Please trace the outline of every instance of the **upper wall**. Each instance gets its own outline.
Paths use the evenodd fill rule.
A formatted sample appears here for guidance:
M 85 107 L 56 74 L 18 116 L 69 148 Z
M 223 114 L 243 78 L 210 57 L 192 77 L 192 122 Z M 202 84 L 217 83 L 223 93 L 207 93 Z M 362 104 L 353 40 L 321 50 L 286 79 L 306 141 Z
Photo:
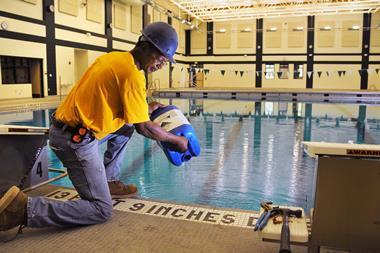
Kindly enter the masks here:
M 319 54 L 360 54 L 362 50 L 363 14 L 352 14 L 350 15 L 326 16 L 316 16 L 314 30 L 314 53 Z M 295 17 L 293 18 L 272 18 L 263 20 L 263 54 L 307 54 L 307 17 Z M 256 36 L 256 20 L 248 21 L 214 22 L 212 34 L 213 36 L 213 54 L 255 54 Z M 200 23 L 198 32 L 195 30 L 191 32 L 191 54 L 206 54 L 207 50 L 207 28 L 206 23 Z M 380 11 L 372 15 L 371 24 L 371 41 L 370 45 L 371 53 L 380 53 Z M 252 28 L 252 32 L 248 31 Z
M 294 17 L 296 18 L 268 19 L 264 19 L 263 26 L 263 53 L 281 54 L 302 53 L 306 51 L 307 33 L 307 17 Z
M 199 25 L 199 29 L 198 31 L 194 30 L 191 31 L 191 43 L 190 41 L 191 47 L 191 54 L 206 54 L 207 50 L 206 40 L 207 38 L 207 28 L 206 23 L 202 23 Z
M 65 0 L 54 0 L 55 8 L 55 23 L 84 30 L 95 33 L 104 34 L 105 30 L 104 5 L 104 1 L 100 0 L 88 0 L 84 2 L 83 1 Z
M 87 36 L 90 37 L 92 32 L 98 34 L 105 35 L 105 0 L 87 0 L 86 2 L 82 2 L 70 0 L 55 0 L 55 5 L 56 11 L 55 18 L 57 24 L 80 29 L 88 31 Z M 112 28 L 113 37 L 121 40 L 116 40 L 114 48 L 118 50 L 130 50 L 131 48 L 130 44 L 135 43 L 140 35 L 142 28 L 142 5 L 131 6 L 126 4 L 125 2 L 114 0 L 111 7 L 112 15 L 112 22 L 110 25 Z M 94 40 L 88 44 L 107 47 L 107 41 L 99 39 L 96 41 Z M 59 37 L 70 37 L 70 35 L 62 34 L 62 31 L 57 31 Z M 89 39 L 87 38 L 78 38 L 82 43 Z
M 315 53 L 361 53 L 362 43 L 363 19 L 363 14 L 357 14 L 353 15 L 327 16 L 315 16 Z M 358 27 L 357 31 L 354 27 Z
M 232 52 L 243 54 L 251 54 L 255 52 L 256 40 L 256 22 L 247 21 L 238 21 L 234 22 L 219 22 L 214 24 L 214 43 L 213 45 L 215 54 L 227 54 Z
M 373 53 L 380 53 L 380 11 L 378 11 L 378 12 L 372 15 L 371 24 L 371 39 L 370 37 L 371 43 L 370 52 Z
M 257 37 L 260 33 L 255 26 L 260 23 L 255 20 L 247 21 L 215 22 L 211 25 L 214 31 L 207 31 L 206 22 L 200 25 L 200 31 L 191 31 L 191 55 L 186 59 L 202 65 L 211 64 L 213 71 L 204 78 L 204 87 L 235 87 L 236 85 L 269 88 L 304 88 L 329 89 L 378 89 L 380 53 L 380 12 L 372 14 L 370 27 L 363 27 L 365 14 L 361 14 L 326 16 L 314 16 L 314 27 L 308 27 L 308 17 L 280 18 L 262 19 L 262 45 Z M 248 67 L 248 73 L 256 71 L 251 66 L 262 67 L 250 79 L 244 80 L 238 76 L 229 75 L 229 69 L 231 73 L 246 69 L 242 66 Z M 363 48 L 363 35 L 370 29 L 370 42 L 365 44 L 370 47 L 369 62 Z M 278 77 L 281 64 L 288 64 L 289 79 L 283 79 Z M 303 79 L 293 79 L 295 64 L 303 66 Z M 265 76 L 265 69 L 267 64 L 274 64 L 275 77 L 270 79 Z M 212 53 L 207 53 L 207 41 L 211 35 L 212 41 Z M 226 70 L 225 75 L 220 74 L 220 70 Z M 262 46 L 262 52 L 255 49 Z M 251 55 L 256 59 L 247 60 Z M 252 28 L 254 33 L 247 32 Z M 308 45 L 308 38 L 314 41 L 309 41 L 310 47 Z
M 178 53 L 184 54 L 185 52 L 185 25 L 178 21 L 179 20 L 173 19 L 172 22 L 172 24 L 176 31 L 178 35 L 179 41 L 177 52 Z
M 36 19 L 41 20 L 43 19 L 42 6 L 42 4 L 43 0 L 33 0 L 29 1 L 13 0 L 2 0 L 4 1 L 0 1 L 0 10 L 11 13 L 19 15 Z
M 130 6 L 113 0 L 112 7 L 112 13 L 113 21 L 112 19 L 113 35 L 114 37 L 126 40 L 137 41 L 139 36 L 142 29 L 142 6 Z

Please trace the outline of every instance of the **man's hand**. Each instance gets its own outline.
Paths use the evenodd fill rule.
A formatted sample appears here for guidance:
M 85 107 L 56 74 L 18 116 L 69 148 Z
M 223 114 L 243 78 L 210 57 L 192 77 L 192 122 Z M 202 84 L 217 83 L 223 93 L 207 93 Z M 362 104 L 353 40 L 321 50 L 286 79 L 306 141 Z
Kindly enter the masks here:
M 186 152 L 188 148 L 188 139 L 182 136 L 177 136 L 176 141 L 176 143 L 170 148 L 173 149 L 175 151 L 182 153 Z
M 149 104 L 149 113 L 151 113 L 155 110 L 159 108 L 165 107 L 165 105 L 155 101 L 150 103 Z

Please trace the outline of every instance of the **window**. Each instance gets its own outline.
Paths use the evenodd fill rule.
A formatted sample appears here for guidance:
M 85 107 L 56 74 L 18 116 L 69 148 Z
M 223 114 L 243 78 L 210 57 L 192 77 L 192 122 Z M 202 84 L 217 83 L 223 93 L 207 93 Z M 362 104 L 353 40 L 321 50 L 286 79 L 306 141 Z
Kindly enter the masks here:
M 278 75 L 279 79 L 288 79 L 289 77 L 289 64 L 280 64 L 279 71 Z
M 275 65 L 273 64 L 266 64 L 265 67 L 265 78 L 268 79 L 274 79 L 275 77 Z
M 294 79 L 303 79 L 303 64 L 294 64 Z
M 264 115 L 268 116 L 269 115 L 273 115 L 274 111 L 274 103 L 272 102 L 265 102 L 264 105 Z
M 1 56 L 1 68 L 2 80 L 2 84 L 20 84 L 31 83 L 30 72 L 30 59 L 27 58 L 17 57 Z

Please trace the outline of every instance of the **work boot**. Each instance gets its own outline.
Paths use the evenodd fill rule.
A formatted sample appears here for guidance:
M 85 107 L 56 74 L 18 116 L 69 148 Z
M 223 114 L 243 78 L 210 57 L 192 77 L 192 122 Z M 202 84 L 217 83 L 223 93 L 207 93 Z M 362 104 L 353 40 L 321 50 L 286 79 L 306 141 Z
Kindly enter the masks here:
M 3 196 L 0 200 L 0 231 L 5 231 L 10 229 L 19 225 L 26 225 L 26 213 L 27 199 L 27 195 L 21 191 L 18 187 L 12 186 Z
M 122 182 L 118 180 L 114 181 L 109 181 L 108 184 L 109 188 L 112 198 L 125 198 L 137 192 L 137 188 L 136 185 L 132 184 L 128 184 L 126 185 Z

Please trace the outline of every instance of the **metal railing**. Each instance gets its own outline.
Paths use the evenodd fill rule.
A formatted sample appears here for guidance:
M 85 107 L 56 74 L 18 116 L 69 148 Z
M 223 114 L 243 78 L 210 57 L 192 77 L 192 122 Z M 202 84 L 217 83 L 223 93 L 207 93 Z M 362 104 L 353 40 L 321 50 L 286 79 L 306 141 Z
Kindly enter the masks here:
M 49 179 L 45 181 L 27 188 L 24 189 L 23 192 L 28 192 L 40 187 L 46 185 L 50 183 L 58 180 L 67 176 L 68 175 L 67 171 L 59 169 L 51 168 L 47 169 L 52 172 L 57 172 L 61 173 L 61 174 L 55 177 Z

